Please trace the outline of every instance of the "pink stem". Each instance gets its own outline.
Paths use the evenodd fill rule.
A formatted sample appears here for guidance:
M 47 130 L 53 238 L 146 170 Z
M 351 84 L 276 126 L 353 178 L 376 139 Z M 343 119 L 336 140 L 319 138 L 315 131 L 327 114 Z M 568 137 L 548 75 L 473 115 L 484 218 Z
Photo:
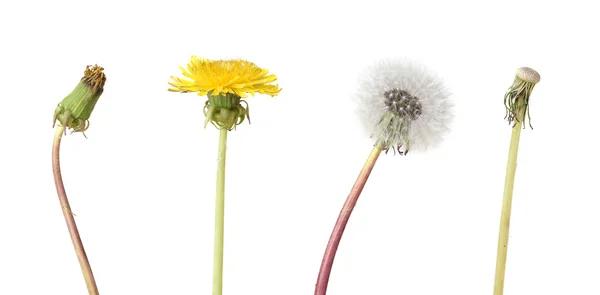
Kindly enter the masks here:
M 325 295 L 326 293 L 333 262 L 342 236 L 348 221 L 353 210 L 361 193 L 381 151 L 379 147 L 375 146 L 363 167 L 353 187 L 344 204 L 337 220 L 326 248 L 319 272 L 315 289 L 315 295 Z
M 93 273 L 80 237 L 66 193 L 61 175 L 60 162 L 60 145 L 64 127 L 59 126 L 56 132 L 52 152 L 52 162 L 54 178 L 59 200 L 70 236 L 78 259 L 80 264 L 83 275 L 90 295 L 97 295 L 99 294 Z

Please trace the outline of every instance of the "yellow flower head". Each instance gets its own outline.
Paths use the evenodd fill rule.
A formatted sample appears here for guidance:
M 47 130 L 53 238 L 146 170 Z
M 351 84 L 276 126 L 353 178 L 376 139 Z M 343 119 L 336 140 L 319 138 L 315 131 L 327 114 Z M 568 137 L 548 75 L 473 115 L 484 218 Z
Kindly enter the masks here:
M 247 92 L 253 95 L 256 92 L 273 96 L 278 95 L 281 90 L 278 85 L 268 84 L 277 80 L 276 75 L 268 73 L 268 70 L 260 68 L 255 64 L 251 62 L 239 59 L 233 60 L 211 60 L 192 56 L 190 63 L 187 65 L 187 69 L 180 66 L 182 73 L 185 78 L 171 77 L 172 81 L 168 83 L 174 88 L 169 88 L 169 91 L 180 92 L 197 92 L 200 96 L 208 94 L 211 96 L 216 96 L 220 94 L 233 94 L 243 98 L 247 97 Z

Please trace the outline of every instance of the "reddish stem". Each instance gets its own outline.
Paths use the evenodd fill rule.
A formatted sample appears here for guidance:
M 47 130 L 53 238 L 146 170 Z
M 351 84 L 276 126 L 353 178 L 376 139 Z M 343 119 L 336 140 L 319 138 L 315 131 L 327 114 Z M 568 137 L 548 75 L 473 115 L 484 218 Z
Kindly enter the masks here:
M 372 151 L 362 169 L 358 177 L 341 210 L 326 248 L 319 272 L 315 289 L 315 295 L 325 295 L 327 291 L 327 288 L 333 263 L 340 241 L 348 221 L 353 210 L 361 193 L 381 151 L 379 147 L 375 146 Z
M 99 294 L 89 261 L 82 243 L 65 190 L 61 174 L 59 153 L 60 155 L 60 145 L 63 133 L 64 127 L 60 126 L 57 129 L 54 140 L 52 152 L 52 162 L 54 178 L 59 200 L 71 239 L 78 259 L 81 267 L 88 291 L 90 295 L 97 295 Z

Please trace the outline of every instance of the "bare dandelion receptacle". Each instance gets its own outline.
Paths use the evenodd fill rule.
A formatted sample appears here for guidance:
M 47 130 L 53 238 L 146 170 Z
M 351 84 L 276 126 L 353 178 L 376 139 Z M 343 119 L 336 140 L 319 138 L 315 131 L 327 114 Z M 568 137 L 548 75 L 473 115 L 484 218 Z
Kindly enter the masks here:
M 530 98 L 531 93 L 534 87 L 540 80 L 540 74 L 536 71 L 527 67 L 521 67 L 516 72 L 514 81 L 507 91 L 504 98 L 504 103 L 506 110 L 506 114 L 505 119 L 515 127 L 518 122 L 524 123 L 526 119 L 532 129 L 529 110 Z M 523 128 L 526 126 L 523 123 Z

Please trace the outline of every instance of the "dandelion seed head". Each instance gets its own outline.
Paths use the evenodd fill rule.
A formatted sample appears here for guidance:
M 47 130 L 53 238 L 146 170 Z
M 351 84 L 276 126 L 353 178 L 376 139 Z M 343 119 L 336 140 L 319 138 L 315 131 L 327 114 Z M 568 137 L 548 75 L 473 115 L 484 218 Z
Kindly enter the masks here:
M 452 120 L 452 104 L 449 100 L 450 93 L 445 87 L 440 79 L 419 63 L 406 60 L 385 60 L 379 62 L 367 69 L 361 77 L 356 97 L 359 104 L 359 113 L 366 130 L 384 150 L 392 149 L 402 154 L 408 151 L 423 151 L 438 144 L 449 130 L 449 125 Z

